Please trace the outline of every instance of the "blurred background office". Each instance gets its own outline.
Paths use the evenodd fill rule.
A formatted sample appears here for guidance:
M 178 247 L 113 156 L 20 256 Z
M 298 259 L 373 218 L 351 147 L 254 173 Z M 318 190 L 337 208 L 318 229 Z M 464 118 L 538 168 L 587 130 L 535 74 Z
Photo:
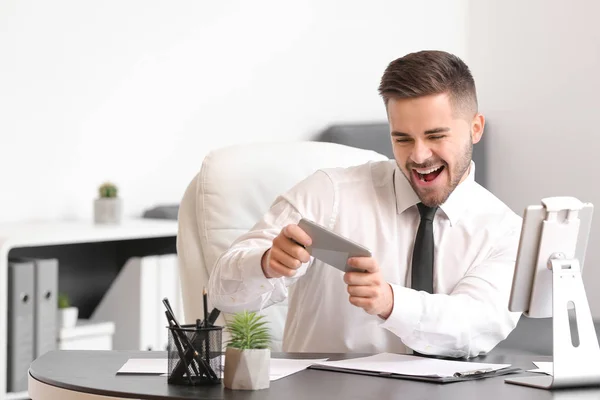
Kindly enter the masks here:
M 92 219 L 92 203 L 98 184 L 109 179 L 118 183 L 127 216 L 138 216 L 153 205 L 177 203 L 208 151 L 219 147 L 248 142 L 309 140 L 332 123 L 385 122 L 385 111 L 376 89 L 386 63 L 409 52 L 425 49 L 442 49 L 459 55 L 472 67 L 480 98 L 480 110 L 488 117 L 487 156 L 488 188 L 517 212 L 547 196 L 572 195 L 600 206 L 600 189 L 596 183 L 596 153 L 600 147 L 598 101 L 600 86 L 600 28 L 595 20 L 600 13 L 600 3 L 594 0 L 501 0 L 275 1 L 164 1 L 130 0 L 89 1 L 73 0 L 4 0 L 0 5 L 0 183 L 0 221 Z M 584 277 L 593 314 L 600 318 L 600 249 L 594 245 L 600 236 L 600 218 L 595 218 Z

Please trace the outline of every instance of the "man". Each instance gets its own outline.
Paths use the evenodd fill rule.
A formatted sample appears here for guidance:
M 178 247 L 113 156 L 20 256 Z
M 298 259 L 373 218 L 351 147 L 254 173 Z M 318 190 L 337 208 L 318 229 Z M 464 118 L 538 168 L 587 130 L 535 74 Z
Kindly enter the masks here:
M 474 181 L 475 166 L 471 159 L 473 144 L 479 141 L 484 129 L 484 117 L 478 112 L 475 85 L 468 67 L 456 56 L 440 51 L 422 51 L 394 60 L 385 70 L 379 89 L 387 110 L 395 161 L 374 162 L 349 168 L 318 171 L 276 199 L 269 211 L 249 232 L 236 240 L 217 262 L 208 282 L 214 305 L 227 313 L 245 309 L 258 310 L 288 297 L 288 287 L 293 283 L 283 342 L 284 352 L 406 352 L 410 349 L 420 353 L 456 357 L 472 357 L 489 351 L 514 329 L 519 315 L 508 312 L 508 300 L 522 220 L 499 200 Z M 367 271 L 343 273 L 311 257 L 303 247 L 311 244 L 310 237 L 296 225 L 303 216 L 369 248 L 374 256 L 349 259 L 348 265 Z

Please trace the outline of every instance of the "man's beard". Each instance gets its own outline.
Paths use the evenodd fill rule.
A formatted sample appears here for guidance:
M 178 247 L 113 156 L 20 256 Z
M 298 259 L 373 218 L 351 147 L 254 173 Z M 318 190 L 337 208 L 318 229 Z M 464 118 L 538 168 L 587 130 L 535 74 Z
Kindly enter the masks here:
M 457 162 L 451 174 L 449 170 L 448 165 L 445 161 L 441 160 L 441 163 L 451 179 L 445 187 L 438 189 L 432 190 L 432 195 L 428 196 L 429 190 L 420 188 L 413 182 L 412 173 L 413 164 L 407 163 L 405 167 L 410 175 L 409 178 L 403 170 L 403 174 L 423 204 L 429 207 L 439 206 L 445 202 L 458 185 L 466 172 L 469 169 L 472 158 L 473 144 L 470 138 L 466 145 L 462 155 Z M 423 168 L 430 166 L 437 165 L 438 163 L 428 161 L 418 167 Z

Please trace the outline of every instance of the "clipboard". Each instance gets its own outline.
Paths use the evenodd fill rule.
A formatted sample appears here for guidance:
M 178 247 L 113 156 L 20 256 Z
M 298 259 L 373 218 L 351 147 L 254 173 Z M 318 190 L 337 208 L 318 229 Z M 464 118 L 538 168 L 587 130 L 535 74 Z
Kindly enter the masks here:
M 328 371 L 354 374 L 372 376 L 385 378 L 411 380 L 443 384 L 448 383 L 468 381 L 522 372 L 524 371 L 520 368 L 516 367 L 508 367 L 496 370 L 484 372 L 478 372 L 461 373 L 461 375 L 448 377 L 429 376 L 409 375 L 393 373 L 345 368 L 316 364 L 312 364 L 308 369 L 323 370 Z

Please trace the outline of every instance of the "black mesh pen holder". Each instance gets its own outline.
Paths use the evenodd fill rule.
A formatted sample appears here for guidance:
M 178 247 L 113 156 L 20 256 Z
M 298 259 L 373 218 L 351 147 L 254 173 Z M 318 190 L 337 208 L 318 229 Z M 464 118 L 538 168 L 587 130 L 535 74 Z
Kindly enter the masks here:
M 221 353 L 223 327 L 213 326 L 206 328 L 193 325 L 184 325 L 180 328 L 174 327 L 168 327 L 168 383 L 184 385 L 208 385 L 221 383 L 223 367 Z

